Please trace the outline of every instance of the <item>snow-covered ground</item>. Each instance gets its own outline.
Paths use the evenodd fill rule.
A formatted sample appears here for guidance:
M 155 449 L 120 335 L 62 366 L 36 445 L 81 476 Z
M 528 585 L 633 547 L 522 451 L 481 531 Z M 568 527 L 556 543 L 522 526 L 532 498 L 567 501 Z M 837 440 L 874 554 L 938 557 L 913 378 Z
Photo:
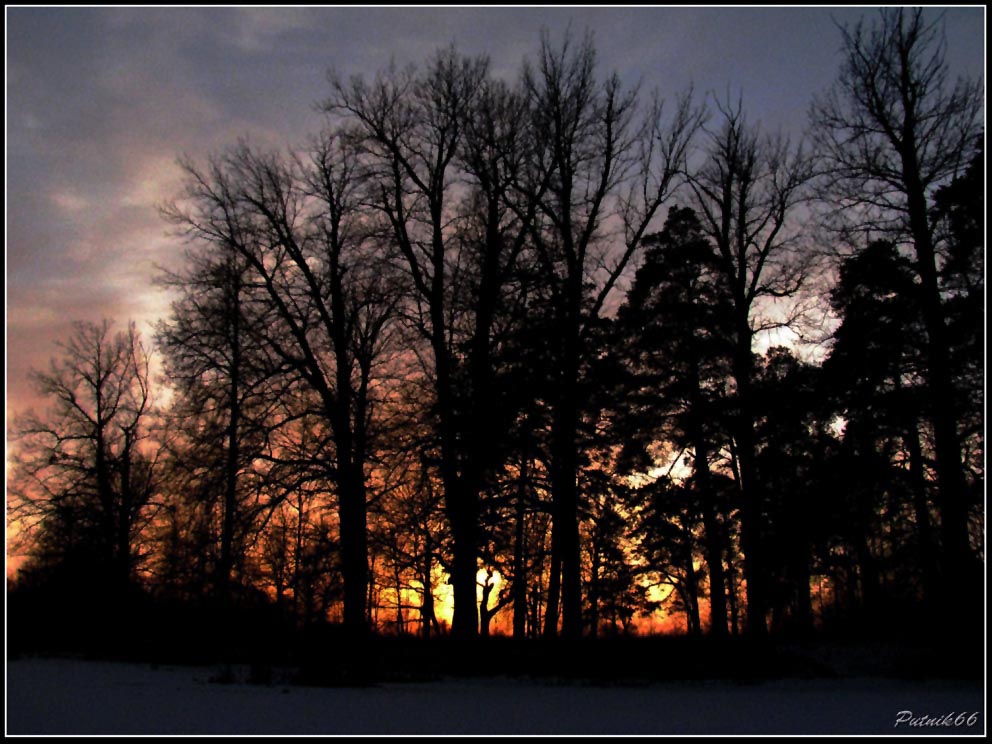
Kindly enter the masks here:
M 19 659 L 6 662 L 6 734 L 676 734 L 855 734 L 982 734 L 985 730 L 983 685 L 961 681 L 910 681 L 887 679 L 790 679 L 747 684 L 724 681 L 670 682 L 628 687 L 563 684 L 511 679 L 465 679 L 418 683 L 394 683 L 359 689 L 211 683 L 219 669 L 207 667 L 160 667 L 138 664 L 52 659 Z M 902 711 L 911 711 L 914 718 L 979 713 L 973 725 L 916 727 L 895 724 Z

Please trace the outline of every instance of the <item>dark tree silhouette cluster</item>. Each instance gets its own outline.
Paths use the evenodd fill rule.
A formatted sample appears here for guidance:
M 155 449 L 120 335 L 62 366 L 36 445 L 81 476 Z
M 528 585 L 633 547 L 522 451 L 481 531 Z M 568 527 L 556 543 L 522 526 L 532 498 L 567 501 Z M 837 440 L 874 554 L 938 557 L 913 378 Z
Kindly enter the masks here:
M 235 629 L 237 613 L 270 613 L 303 633 L 339 622 L 354 643 L 370 634 L 490 636 L 499 617 L 514 637 L 574 638 L 643 632 L 660 607 L 690 634 L 782 636 L 835 628 L 874 632 L 893 627 L 980 626 L 982 596 L 984 168 L 980 84 L 948 81 L 940 31 L 916 11 L 888 9 L 874 23 L 841 29 L 846 59 L 834 87 L 813 101 L 807 142 L 766 134 L 746 116 L 742 99 L 702 102 L 689 90 L 665 102 L 600 75 L 591 36 L 555 43 L 546 33 L 513 84 L 495 77 L 486 59 L 442 48 L 422 66 L 330 81 L 325 132 L 285 154 L 240 142 L 204 161 L 182 160 L 186 185 L 162 212 L 187 245 L 180 266 L 157 277 L 176 299 L 154 334 L 163 369 L 156 396 L 148 351 L 136 330 L 79 324 L 37 386 L 53 408 L 22 420 L 8 489 L 30 556 L 16 584 L 26 592 L 83 581 L 172 606 L 213 608 L 221 639 Z M 807 354 L 816 309 L 834 317 L 834 330 Z

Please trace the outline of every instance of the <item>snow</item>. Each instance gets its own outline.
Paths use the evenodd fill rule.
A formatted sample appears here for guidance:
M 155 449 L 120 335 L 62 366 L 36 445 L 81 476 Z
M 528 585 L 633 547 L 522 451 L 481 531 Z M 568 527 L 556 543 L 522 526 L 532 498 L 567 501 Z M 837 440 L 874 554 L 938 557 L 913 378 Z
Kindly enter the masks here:
M 984 732 L 984 697 L 981 681 L 872 679 L 786 679 L 755 683 L 739 683 L 724 680 L 652 683 L 636 686 L 613 686 L 510 679 L 453 679 L 413 683 L 391 683 L 365 688 L 330 688 L 210 682 L 221 670 L 213 667 L 178 667 L 62 659 L 23 658 L 7 661 L 6 733 L 15 734 L 568 734 L 905 734 L 980 734 Z M 909 728 L 907 723 L 894 727 L 900 711 L 912 711 L 914 717 L 980 712 L 976 725 Z

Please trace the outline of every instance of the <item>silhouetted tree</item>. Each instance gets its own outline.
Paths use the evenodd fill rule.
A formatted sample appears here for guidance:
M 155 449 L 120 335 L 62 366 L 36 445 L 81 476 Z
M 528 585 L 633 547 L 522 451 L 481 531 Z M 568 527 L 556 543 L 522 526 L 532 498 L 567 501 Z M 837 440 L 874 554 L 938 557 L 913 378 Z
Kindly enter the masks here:
M 31 372 L 36 391 L 51 402 L 50 408 L 42 414 L 31 412 L 15 424 L 17 446 L 8 483 L 9 515 L 29 537 L 40 530 L 40 537 L 32 548 L 36 567 L 71 572 L 71 576 L 120 597 L 135 578 L 137 537 L 144 526 L 148 506 L 155 493 L 156 452 L 148 436 L 153 406 L 149 375 L 150 357 L 133 322 L 124 330 L 112 333 L 110 320 L 101 323 L 75 322 L 69 339 L 58 344 L 62 356 L 52 359 L 47 372 Z
M 616 475 L 612 467 L 602 468 L 586 468 L 580 475 L 580 482 L 584 496 L 582 514 L 585 527 L 583 534 L 584 553 L 588 563 L 586 587 L 586 614 L 591 636 L 595 637 L 601 634 L 616 635 L 629 632 L 635 615 L 648 613 L 653 608 L 647 597 L 647 589 L 641 580 L 641 572 L 629 550 L 635 533 L 630 517 L 636 510 L 633 490 Z
M 767 549 L 766 571 L 772 627 L 775 631 L 805 634 L 812 630 L 813 618 L 811 591 L 812 560 L 825 494 L 821 493 L 827 467 L 836 467 L 836 441 L 830 430 L 829 406 L 823 404 L 821 368 L 800 360 L 786 347 L 773 347 L 761 358 L 755 379 L 756 409 L 760 414 L 756 423 L 757 467 L 766 496 L 763 508 L 763 543 Z M 846 482 L 847 492 L 863 498 L 856 477 Z M 839 501 L 842 495 L 833 490 L 828 497 Z
M 531 576 L 541 570 L 535 563 L 530 536 L 530 526 L 533 521 L 532 514 L 538 507 L 535 479 L 530 461 L 532 454 L 526 450 L 525 443 L 519 458 L 515 481 L 510 484 L 513 507 L 513 523 L 512 570 L 509 577 L 512 583 L 513 619 L 513 638 L 520 639 L 527 637 L 529 607 L 528 592 Z
M 626 449 L 647 448 L 660 436 L 692 451 L 693 474 L 691 483 L 702 511 L 711 599 L 711 632 L 718 637 L 727 633 L 726 583 L 724 573 L 726 508 L 713 484 L 711 470 L 726 428 L 727 383 L 730 376 L 732 309 L 729 295 L 719 273 L 718 255 L 703 234 L 698 218 L 691 209 L 674 207 L 669 213 L 663 232 L 646 238 L 649 247 L 618 317 L 620 353 L 629 361 L 631 376 L 619 402 L 622 412 L 614 435 L 623 439 Z
M 251 466 L 266 445 L 264 428 L 284 391 L 270 385 L 279 371 L 276 362 L 254 340 L 259 336 L 257 329 L 269 322 L 270 308 L 259 300 L 247 263 L 226 245 L 203 244 L 187 249 L 183 265 L 175 272 L 163 271 L 157 281 L 180 294 L 172 304 L 171 318 L 158 324 L 156 340 L 164 355 L 165 374 L 176 392 L 170 411 L 176 436 L 171 460 L 173 467 L 172 497 L 193 497 L 206 518 L 207 541 L 199 546 L 200 553 L 213 556 L 213 592 L 223 603 L 229 599 L 230 583 L 242 563 L 248 518 L 246 503 L 253 496 L 249 481 L 259 478 Z M 209 523 L 219 503 L 219 530 Z
M 979 517 L 972 525 L 982 523 L 980 504 L 984 480 L 984 360 L 985 344 L 984 321 L 984 250 L 985 242 L 984 219 L 984 147 L 981 141 L 965 172 L 934 193 L 933 216 L 938 237 L 937 248 L 941 256 L 941 282 L 947 326 L 948 359 L 955 391 L 964 466 L 969 476 L 969 506 Z
M 855 541 L 860 555 L 862 582 L 868 604 L 878 599 L 877 563 L 868 548 L 868 541 L 875 527 L 868 515 L 882 508 L 877 497 L 886 490 L 885 481 L 893 481 L 888 453 L 900 442 L 909 459 L 919 554 L 922 579 L 932 593 L 936 590 L 934 541 L 931 535 L 930 488 L 923 441 L 926 410 L 922 372 L 925 363 L 924 330 L 916 296 L 920 290 L 911 261 L 901 255 L 893 243 L 878 240 L 841 264 L 839 279 L 829 298 L 841 322 L 834 334 L 834 345 L 824 365 L 824 389 L 845 421 L 844 450 L 852 476 L 851 497 L 866 503 L 856 503 L 851 522 L 860 532 Z
M 552 557 L 546 634 L 555 635 L 560 581 L 563 636 L 579 637 L 582 627 L 578 476 L 580 411 L 579 386 L 582 366 L 589 354 L 588 337 L 618 280 L 642 245 L 642 239 L 657 212 L 678 185 L 686 155 L 703 115 L 687 93 L 680 98 L 670 121 L 664 122 L 661 102 L 656 102 L 639 121 L 636 115 L 637 94 L 624 90 L 616 74 L 602 82 L 597 79 L 595 50 L 588 34 L 577 47 L 568 35 L 557 49 L 545 32 L 536 65 L 525 67 L 523 84 L 529 101 L 535 147 L 530 179 L 522 185 L 539 207 L 540 220 L 531 233 L 551 302 L 555 364 L 554 395 L 551 400 L 551 485 L 554 511 Z M 603 225 L 614 217 L 622 228 L 622 239 L 605 240 Z
M 699 604 L 701 575 L 696 571 L 695 564 L 697 543 L 694 533 L 700 523 L 700 509 L 692 489 L 677 483 L 668 476 L 661 476 L 640 489 L 639 500 L 642 505 L 637 516 L 636 549 L 644 562 L 643 572 L 653 586 L 670 588 L 664 601 L 673 608 L 685 612 L 687 631 L 690 635 L 699 635 L 701 631 L 701 620 Z
M 384 474 L 385 482 L 370 504 L 370 547 L 379 558 L 377 562 L 381 569 L 380 583 L 394 596 L 397 632 L 406 632 L 408 612 L 415 611 L 419 616 L 419 634 L 426 639 L 442 632 L 436 609 L 436 590 L 442 565 L 451 565 L 447 555 L 445 515 L 439 479 L 422 442 L 408 442 L 411 446 L 391 450 L 388 459 L 391 464 Z M 403 432 L 409 437 L 415 432 L 422 435 L 421 440 L 430 439 L 423 431 L 429 427 L 411 425 Z M 418 594 L 420 598 L 419 606 L 410 603 Z
M 762 489 L 756 468 L 755 420 L 758 415 L 753 399 L 754 341 L 756 334 L 792 325 L 801 316 L 802 306 L 794 301 L 809 274 L 811 254 L 803 250 L 794 211 L 805 198 L 805 188 L 812 175 L 812 164 L 801 146 L 793 146 L 783 137 L 765 137 L 747 123 L 740 100 L 736 105 L 719 104 L 719 128 L 710 131 L 706 162 L 689 177 L 704 232 L 717 248 L 719 274 L 733 305 L 732 328 L 727 328 L 733 339 L 732 368 L 734 391 L 733 439 L 741 493 L 741 535 L 746 575 L 748 632 L 761 635 L 766 631 L 766 608 L 761 538 Z M 769 308 L 771 302 L 793 299 L 790 307 Z
M 816 266 L 804 209 L 816 172 L 806 150 L 749 123 L 741 101 L 717 102 L 714 126 L 686 91 L 669 110 L 599 71 L 591 34 L 554 43 L 547 32 L 515 83 L 497 79 L 487 59 L 442 48 L 422 65 L 343 81 L 330 75 L 329 129 L 285 155 L 238 143 L 201 164 L 183 161 L 184 189 L 162 212 L 190 243 L 181 266 L 158 277 L 176 299 L 157 333 L 172 405 L 152 426 L 149 357 L 135 329 L 79 323 L 48 372 L 33 377 L 52 409 L 19 420 L 9 482 L 10 514 L 32 542 L 22 579 L 76 602 L 95 583 L 110 599 L 143 582 L 150 600 L 197 614 L 200 597 L 221 599 L 224 639 L 211 650 L 304 638 L 304 655 L 330 622 L 344 621 L 343 669 L 360 675 L 370 667 L 363 638 L 372 632 L 435 637 L 448 631 L 440 597 L 454 595 L 453 637 L 488 637 L 510 606 L 514 638 L 623 634 L 662 604 L 683 615 L 690 635 L 712 635 L 738 634 L 745 591 L 748 633 L 808 633 L 818 621 L 884 633 L 927 627 L 936 614 L 976 616 L 984 476 L 984 157 L 979 131 L 980 84 L 948 84 L 939 24 L 926 24 L 923 12 L 896 9 L 843 32 L 846 60 L 836 86 L 812 106 L 828 222 L 855 251 L 836 264 L 836 286 L 807 294 Z M 800 328 L 808 301 L 829 304 L 838 323 L 822 366 L 783 346 L 757 353 L 776 331 Z M 663 209 L 681 192 L 689 206 L 671 207 L 659 232 Z M 256 625 L 254 612 L 279 620 Z
M 948 601 L 960 602 L 975 595 L 970 583 L 977 579 L 968 533 L 968 507 L 959 424 L 962 412 L 954 393 L 938 238 L 930 209 L 934 191 L 957 173 L 970 155 L 980 124 L 984 98 L 981 83 L 961 78 L 950 85 L 940 22 L 927 22 L 922 9 L 882 9 L 875 24 L 860 22 L 852 28 L 842 28 L 845 60 L 835 85 L 812 105 L 811 113 L 826 166 L 826 191 L 842 209 L 844 223 L 862 229 L 868 227 L 894 242 L 911 244 L 914 254 L 913 268 L 921 287 L 916 295 L 926 331 L 926 377 L 933 429 L 941 518 L 944 582 Z
M 368 178 L 367 198 L 378 212 L 398 252 L 397 261 L 409 279 L 408 312 L 411 327 L 427 347 L 424 371 L 431 380 L 445 504 L 453 540 L 452 581 L 455 605 L 452 632 L 461 637 L 477 636 L 479 625 L 476 586 L 481 536 L 482 494 L 493 469 L 499 464 L 501 447 L 496 421 L 513 419 L 498 403 L 495 354 L 502 319 L 522 320 L 503 312 L 507 285 L 524 244 L 527 220 L 532 219 L 534 206 L 521 201 L 513 189 L 524 153 L 533 146 L 524 113 L 527 104 L 514 89 L 489 77 L 486 58 L 467 58 L 450 48 L 437 53 L 422 71 L 384 71 L 370 84 L 357 77 L 347 83 L 332 78 L 333 95 L 324 108 L 347 118 L 353 139 L 361 149 Z
M 190 237 L 215 243 L 238 255 L 271 305 L 273 320 L 258 339 L 312 391 L 327 428 L 327 443 L 300 464 L 335 484 L 338 503 L 341 559 L 345 590 L 344 624 L 357 632 L 366 629 L 366 591 L 368 584 L 366 467 L 371 446 L 369 429 L 375 406 L 374 368 L 382 352 L 393 307 L 383 283 L 387 280 L 375 267 L 376 243 L 361 220 L 355 152 L 331 133 L 314 142 L 308 159 L 289 164 L 275 154 L 259 154 L 242 144 L 210 162 L 202 171 L 187 162 L 184 201 L 169 210 L 173 221 L 185 227 Z

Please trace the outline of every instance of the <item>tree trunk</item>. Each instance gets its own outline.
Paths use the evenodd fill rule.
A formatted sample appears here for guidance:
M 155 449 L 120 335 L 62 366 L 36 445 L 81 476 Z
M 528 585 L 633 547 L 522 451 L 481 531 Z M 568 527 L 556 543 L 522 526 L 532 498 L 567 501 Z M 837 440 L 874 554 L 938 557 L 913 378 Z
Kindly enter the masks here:
M 734 361 L 734 375 L 737 386 L 737 410 L 736 445 L 741 493 L 741 546 L 744 557 L 744 571 L 747 588 L 747 633 L 752 636 L 763 636 L 767 634 L 766 616 L 767 608 L 764 587 L 765 580 L 762 556 L 761 501 L 759 484 L 756 471 L 756 453 L 752 391 L 753 364 L 751 346 L 751 333 L 746 318 L 739 322 L 738 335 L 738 345 Z
M 225 489 L 222 522 L 220 556 L 217 579 L 218 598 L 223 605 L 230 601 L 230 585 L 233 563 L 233 538 L 237 501 L 237 487 L 240 451 L 241 342 L 240 331 L 241 310 L 240 301 L 240 281 L 234 270 L 232 261 L 230 296 L 231 306 L 229 311 L 231 359 L 229 377 L 229 412 L 225 469 Z
M 454 606 L 451 631 L 454 638 L 470 639 L 478 636 L 479 620 L 476 591 L 477 578 L 479 493 L 462 473 L 475 472 L 475 463 L 464 463 L 456 423 L 456 405 L 452 382 L 451 362 L 446 343 L 443 309 L 443 285 L 435 287 L 430 309 L 433 329 L 432 345 L 435 357 L 436 385 L 441 434 L 441 473 L 444 490 L 444 504 L 451 528 L 453 559 L 451 574 Z M 436 274 L 435 283 L 440 282 L 443 278 Z
M 864 507 L 864 498 L 859 496 L 856 508 L 857 524 L 854 531 L 855 553 L 857 557 L 861 587 L 861 598 L 865 614 L 870 617 L 874 614 L 879 602 L 880 596 L 879 576 L 876 561 L 869 544 L 869 537 L 871 530 L 868 515 Z
M 133 497 L 132 473 L 131 475 L 133 441 L 131 432 L 125 431 L 125 443 L 120 458 L 120 501 L 118 509 L 116 544 L 116 582 L 122 594 L 126 591 L 130 583 L 131 555 L 131 526 Z
M 687 617 L 689 621 L 689 629 L 690 635 L 696 636 L 700 634 L 701 628 L 698 600 L 698 584 L 697 577 L 693 561 L 692 549 L 690 548 L 685 565 L 686 575 L 686 584 L 685 599 L 687 607 Z M 687 528 L 685 532 L 691 546 L 691 533 Z
M 548 639 L 557 637 L 560 605 L 561 569 L 561 562 L 558 531 L 555 529 L 553 520 L 551 534 L 551 546 L 549 575 L 546 606 L 544 616 L 543 636 Z
M 111 464 L 107 455 L 105 425 L 102 420 L 103 405 L 98 388 L 96 394 L 97 421 L 95 435 L 95 463 L 97 492 L 101 507 L 100 517 L 103 542 L 101 549 L 101 559 L 105 562 L 101 569 L 104 573 L 98 579 L 112 585 L 115 577 L 117 564 L 118 522 L 114 501 L 110 469 Z
M 515 526 L 513 563 L 514 567 L 513 584 L 513 638 L 518 639 L 525 638 L 527 607 L 527 586 L 525 544 L 525 491 L 527 480 L 527 458 L 521 458 L 519 480 L 515 509 Z
M 739 635 L 739 614 L 737 601 L 736 580 L 737 573 L 732 557 L 728 559 L 726 575 L 728 586 L 728 608 L 730 619 L 730 631 L 733 636 Z
M 813 629 L 813 616 L 810 583 L 811 576 L 809 558 L 805 543 L 798 546 L 802 549 L 801 553 L 797 554 L 795 562 L 796 574 L 795 578 L 796 588 L 796 628 L 802 634 L 808 634 Z
M 368 576 L 367 519 L 364 477 L 359 477 L 352 467 L 347 468 L 347 475 L 339 484 L 339 511 L 342 570 L 344 585 L 344 626 L 358 636 L 364 636 L 368 630 L 366 610 L 366 590 L 369 583 Z
M 432 565 L 432 546 L 429 538 L 425 545 L 424 563 L 422 569 L 421 581 L 423 586 L 423 591 L 421 611 L 421 630 L 423 638 L 430 638 L 432 626 L 437 627 L 437 621 L 434 606 L 434 599 L 432 589 L 431 571 Z
M 721 545 L 720 528 L 715 505 L 711 502 L 704 504 L 703 518 L 706 537 L 706 557 L 710 588 L 710 633 L 715 637 L 723 637 L 727 635 L 727 606 L 726 583 Z
M 297 492 L 297 503 L 298 513 L 293 556 L 294 556 L 292 584 L 293 593 L 292 608 L 295 620 L 299 615 L 301 588 L 302 565 L 303 555 L 304 509 L 303 492 Z
M 499 601 L 494 609 L 489 607 L 489 600 L 494 586 L 491 582 L 492 578 L 492 572 L 487 574 L 485 583 L 482 588 L 482 594 L 480 604 L 480 637 L 488 638 L 490 634 L 490 623 L 492 618 L 502 607 L 505 604 Z
M 453 546 L 452 582 L 454 607 L 452 623 L 452 637 L 470 639 L 478 636 L 479 628 L 479 618 L 477 600 L 477 575 L 478 571 L 477 548 L 477 516 L 462 504 L 448 510 L 452 530 Z M 446 501 L 451 500 L 451 493 L 446 492 Z
M 694 414 L 692 424 L 695 454 L 693 463 L 695 484 L 698 490 L 704 525 L 707 565 L 710 587 L 710 633 L 715 637 L 727 636 L 726 580 L 724 573 L 721 529 L 719 524 L 718 511 L 709 465 L 709 449 L 696 416 Z M 694 396 L 698 410 L 698 387 Z
M 589 615 L 590 637 L 595 638 L 598 636 L 599 616 L 599 603 L 600 599 L 599 576 L 601 552 L 598 537 L 592 548 L 589 587 Z
M 365 610 L 366 621 L 371 629 L 376 626 L 376 611 L 375 584 L 374 580 L 376 557 L 374 551 L 370 557 L 369 571 L 368 575 L 370 580 L 367 581 L 366 589 L 367 593 L 365 599 L 366 603 Z
M 939 486 L 943 551 L 942 582 L 948 607 L 968 601 L 969 596 L 980 592 L 968 580 L 972 578 L 966 485 L 963 470 L 952 379 L 948 365 L 949 353 L 945 321 L 937 272 L 935 251 L 928 218 L 926 196 L 919 177 L 919 167 L 914 158 L 915 149 L 909 148 L 903 158 L 904 178 L 907 188 L 909 218 L 921 284 L 922 312 L 927 333 L 927 381 L 933 426 L 937 476 Z
M 581 580 L 581 562 L 578 507 L 579 496 L 578 483 L 578 447 L 577 436 L 579 420 L 578 381 L 579 368 L 578 303 L 576 298 L 575 305 L 564 330 L 565 339 L 559 392 L 553 413 L 552 430 L 552 492 L 554 508 L 553 535 L 557 534 L 558 553 L 561 564 L 562 637 L 571 639 L 580 638 L 582 629 Z
M 919 555 L 925 598 L 927 602 L 933 601 L 938 591 L 937 568 L 931 522 L 923 455 L 916 423 L 914 420 L 911 426 L 907 426 L 904 442 L 909 454 L 910 472 L 913 494 L 914 514 L 917 527 L 919 544 Z

